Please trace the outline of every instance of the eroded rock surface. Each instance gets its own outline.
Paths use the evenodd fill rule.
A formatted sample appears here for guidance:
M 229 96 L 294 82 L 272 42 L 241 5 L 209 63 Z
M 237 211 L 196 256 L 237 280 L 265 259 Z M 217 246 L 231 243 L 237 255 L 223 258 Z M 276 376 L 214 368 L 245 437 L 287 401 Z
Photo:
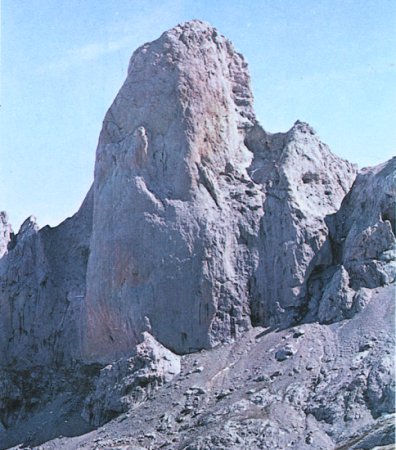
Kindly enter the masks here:
M 328 239 L 329 231 L 326 222 L 326 217 L 338 210 L 355 177 L 356 169 L 352 164 L 334 155 L 326 145 L 322 143 L 314 131 L 308 124 L 298 121 L 287 133 L 272 134 L 265 132 L 259 124 L 249 130 L 246 140 L 248 146 L 254 153 L 254 159 L 249 171 L 252 179 L 260 185 L 264 196 L 263 213 L 257 244 L 260 259 L 252 282 L 251 297 L 253 319 L 255 323 L 276 326 L 286 326 L 300 319 L 304 313 L 307 301 L 307 282 L 316 265 L 330 264 L 332 260 L 332 250 Z
M 351 449 L 372 449 L 394 443 L 394 405 L 384 399 L 394 399 L 393 357 L 394 339 L 394 300 L 391 294 L 393 287 L 378 288 L 366 308 L 349 320 L 328 325 L 313 323 L 279 331 L 258 327 L 244 334 L 234 343 L 182 357 L 182 372 L 170 383 L 160 388 L 154 396 L 99 429 L 88 434 L 70 439 L 61 438 L 38 447 L 42 450 L 62 450 L 122 448 L 131 449 L 163 448 L 167 450 L 246 449 L 342 450 Z M 276 355 L 286 347 L 294 348 L 287 358 L 279 360 Z
M 161 343 L 179 353 L 184 353 L 210 347 L 233 338 L 250 326 L 248 284 L 257 260 L 257 252 L 249 243 L 249 237 L 257 234 L 262 213 L 262 196 L 259 186 L 251 180 L 247 172 L 253 156 L 244 144 L 245 128 L 253 126 L 252 98 L 246 63 L 227 40 L 206 24 L 199 21 L 177 27 L 164 34 L 157 40 L 138 49 L 131 58 L 127 79 L 106 116 L 100 138 L 95 166 L 93 231 L 87 277 L 85 358 L 89 360 L 108 360 L 128 353 L 139 341 L 145 315 L 149 318 L 153 334 Z
M 70 364 L 72 360 L 79 357 L 80 339 L 81 308 L 85 294 L 85 280 L 92 221 L 92 197 L 89 193 L 79 212 L 74 216 L 55 228 L 45 227 L 40 230 L 33 216 L 28 218 L 23 224 L 12 242 L 12 248 L 0 261 L 0 368 L 10 366 L 14 369 L 24 370 L 37 365 Z
M 8 219 L 7 213 L 1 210 L 0 215 L 0 259 L 7 251 L 8 246 L 11 239 L 12 231 L 11 225 L 9 224 Z
M 321 264 L 315 268 L 309 281 L 309 294 L 311 314 L 322 322 L 328 323 L 350 317 L 365 307 L 369 300 L 374 288 L 394 284 L 396 277 L 395 203 L 395 187 L 396 157 L 374 168 L 363 169 L 358 175 L 354 184 L 337 212 L 326 219 L 330 231 L 329 240 L 332 250 L 331 264 Z
M 352 288 L 357 289 L 362 287 L 373 288 L 395 282 L 396 277 L 395 254 L 395 207 L 396 187 L 395 183 L 396 171 L 396 157 L 389 161 L 374 168 L 368 168 L 361 171 L 358 176 L 351 191 L 345 199 L 340 210 L 334 217 L 332 224 L 332 237 L 337 249 L 338 262 L 343 265 L 350 274 Z
M 15 236 L 5 213 L 0 213 L 0 449 L 23 443 L 43 449 L 157 448 L 199 450 L 219 448 L 347 449 L 391 445 L 393 437 L 394 387 L 395 210 L 395 160 L 358 172 L 355 166 L 331 153 L 308 124 L 297 121 L 287 133 L 267 133 L 255 118 L 246 62 L 229 41 L 204 22 L 192 21 L 164 33 L 158 40 L 140 47 L 132 56 L 126 80 L 104 120 L 97 151 L 93 186 L 78 213 L 55 228 L 39 228 L 33 216 L 27 219 Z M 37 446 L 60 435 L 69 437 Z M 102 429 L 92 430 L 112 418 Z
M 149 333 L 145 332 L 143 341 L 138 345 L 134 354 L 127 358 L 123 358 L 103 368 L 94 384 L 94 391 L 86 398 L 82 415 L 92 425 L 98 426 L 143 403 L 157 389 L 163 384 L 171 381 L 180 371 L 180 357 L 172 353 L 156 341 Z
M 94 225 L 87 281 L 85 357 L 89 360 L 104 360 L 125 354 L 138 342 L 144 316 L 148 316 L 154 334 L 160 342 L 179 353 L 208 348 L 234 338 L 253 323 L 284 327 L 301 318 L 307 302 L 306 284 L 315 265 L 330 263 L 332 258 L 325 217 L 338 209 L 356 174 L 355 166 L 332 154 L 307 124 L 298 121 L 288 133 L 273 134 L 265 132 L 255 119 L 246 64 L 229 42 L 206 24 L 196 22 L 178 27 L 164 34 L 160 39 L 137 50 L 131 59 L 127 79 L 106 116 L 97 152 L 94 189 Z M 97 283 L 98 276 L 107 283 Z

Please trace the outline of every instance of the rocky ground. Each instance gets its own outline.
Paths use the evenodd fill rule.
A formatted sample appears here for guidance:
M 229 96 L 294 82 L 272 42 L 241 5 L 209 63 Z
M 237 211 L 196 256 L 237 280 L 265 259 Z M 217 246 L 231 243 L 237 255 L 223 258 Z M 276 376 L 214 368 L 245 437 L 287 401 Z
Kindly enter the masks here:
M 377 289 L 366 308 L 353 318 L 330 325 L 307 323 L 282 330 L 274 330 L 257 327 L 243 335 L 234 343 L 182 357 L 181 371 L 171 382 L 141 393 L 139 398 L 131 391 L 129 404 L 117 418 L 88 433 L 89 426 L 80 417 L 82 405 L 71 404 L 66 392 L 62 392 L 37 415 L 2 435 L 2 448 L 6 448 L 18 439 L 18 428 L 24 428 L 26 445 L 14 448 L 61 449 L 130 449 L 209 449 L 353 449 L 394 448 L 394 380 L 393 376 L 394 354 L 394 304 L 387 287 Z M 101 401 L 103 417 L 113 406 L 105 400 L 101 391 L 91 387 L 91 398 L 96 395 Z M 113 402 L 129 395 L 121 390 L 117 391 L 112 383 Z M 63 435 L 82 434 L 74 437 L 59 437 L 49 442 L 41 443 L 58 434 Z M 25 435 L 30 428 L 30 438 Z

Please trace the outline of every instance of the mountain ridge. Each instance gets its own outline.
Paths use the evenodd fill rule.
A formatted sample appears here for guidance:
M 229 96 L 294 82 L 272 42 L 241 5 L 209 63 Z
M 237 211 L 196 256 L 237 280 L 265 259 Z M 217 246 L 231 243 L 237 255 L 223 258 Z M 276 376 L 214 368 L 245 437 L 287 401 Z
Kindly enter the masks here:
M 5 213 L 0 213 L 0 368 L 3 379 L 0 390 L 0 449 L 23 443 L 37 445 L 63 434 L 74 437 L 111 420 L 115 430 L 118 416 L 132 426 L 152 401 L 158 403 L 168 388 L 175 397 L 181 385 L 189 391 L 185 404 L 179 399 L 166 427 L 142 438 L 145 448 L 250 448 L 331 448 L 367 431 L 375 442 L 389 441 L 389 427 L 377 438 L 373 430 L 394 408 L 393 367 L 386 352 L 394 343 L 392 304 L 395 278 L 394 181 L 396 158 L 377 167 L 361 170 L 331 152 L 308 124 L 298 121 L 285 133 L 267 133 L 256 119 L 246 62 L 227 39 L 206 23 L 194 20 L 165 32 L 159 39 L 138 48 L 131 57 L 127 78 L 105 117 L 96 152 L 94 183 L 77 213 L 57 226 L 39 229 L 33 217 L 27 219 L 14 237 Z M 103 446 L 90 447 L 90 436 L 47 443 L 37 448 L 107 448 L 114 443 L 98 437 L 105 428 L 92 432 Z M 281 435 L 281 418 L 285 413 L 295 417 L 295 430 Z M 361 325 L 371 317 L 379 329 L 389 330 L 375 339 L 373 325 L 360 337 Z M 139 437 L 124 430 L 125 445 L 140 445 Z M 204 420 L 211 415 L 225 442 L 215 440 L 214 429 Z M 194 432 L 202 425 L 208 435 L 200 437 Z M 217 402 L 225 398 L 226 409 L 220 413 Z M 277 429 L 277 435 L 267 435 L 269 423 Z M 43 429 L 42 418 L 51 422 L 52 430 Z M 235 373 L 239 383 L 222 373 Z M 246 396 L 244 383 L 255 390 Z M 162 420 L 154 408 L 152 421 Z M 50 412 L 57 403 L 58 412 L 50 418 Z M 330 406 L 325 405 L 326 394 L 333 400 Z M 255 355 L 260 355 L 260 365 L 254 365 Z M 269 409 L 276 419 L 268 422 Z M 221 390 L 216 379 L 225 380 Z

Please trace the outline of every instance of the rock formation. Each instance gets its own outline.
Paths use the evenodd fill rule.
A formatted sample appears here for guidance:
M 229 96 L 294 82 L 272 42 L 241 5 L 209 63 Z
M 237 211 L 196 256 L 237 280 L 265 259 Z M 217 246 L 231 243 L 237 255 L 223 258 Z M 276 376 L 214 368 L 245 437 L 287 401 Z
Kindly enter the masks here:
M 246 138 L 248 147 L 254 152 L 254 159 L 249 171 L 254 182 L 259 184 L 264 194 L 263 214 L 257 244 L 259 255 L 259 263 L 255 271 L 251 300 L 254 323 L 276 326 L 286 326 L 302 318 L 307 304 L 307 281 L 316 266 L 330 263 L 332 259 L 332 250 L 328 239 L 329 231 L 326 222 L 326 217 L 338 210 L 342 200 L 352 184 L 356 171 L 354 166 L 332 154 L 329 148 L 319 140 L 313 129 L 307 124 L 297 121 L 287 133 L 270 134 L 266 132 L 257 124 L 249 130 Z
M 8 222 L 8 217 L 6 213 L 7 212 L 2 211 L 1 213 L 0 211 L 0 258 L 7 252 L 7 248 L 9 243 L 11 239 L 12 231 L 11 225 Z
M 228 41 L 207 25 L 197 22 L 193 25 L 180 26 L 164 34 L 156 41 L 139 48 L 131 58 L 127 78 L 105 118 L 98 145 L 95 169 L 93 230 L 87 276 L 85 357 L 89 360 L 108 360 L 128 353 L 139 340 L 144 327 L 143 317 L 148 317 L 154 334 L 161 343 L 180 354 L 210 347 L 234 337 L 238 332 L 249 327 L 248 284 L 257 256 L 241 236 L 257 234 L 262 208 L 260 188 L 250 178 L 247 171 L 253 156 L 244 144 L 245 130 L 253 125 L 252 98 L 246 64 Z
M 15 369 L 25 370 L 38 365 L 69 364 L 80 355 L 80 332 L 81 310 L 85 293 L 86 266 L 89 253 L 89 243 L 92 223 L 92 197 L 89 193 L 79 212 L 56 228 L 45 227 L 40 230 L 34 217 L 29 217 L 22 225 L 18 233 L 9 243 L 9 252 L 0 260 L 0 291 L 2 295 L 0 305 L 0 366 L 11 366 Z
M 120 415 L 126 426 L 112 420 L 108 442 L 93 432 L 99 449 L 114 445 L 117 432 L 131 448 L 266 448 L 325 449 L 388 444 L 391 436 L 387 415 L 394 411 L 393 365 L 388 350 L 394 345 L 392 309 L 395 276 L 395 160 L 358 172 L 355 166 L 331 153 L 308 124 L 297 121 L 288 132 L 271 134 L 255 118 L 247 65 L 228 40 L 204 22 L 192 21 L 164 33 L 158 40 L 140 47 L 131 58 L 127 78 L 104 120 L 97 150 L 94 183 L 79 211 L 56 228 L 40 228 L 31 216 L 14 236 L 5 213 L 0 213 L 0 449 L 22 442 L 37 444 L 61 435 L 76 436 Z M 40 448 L 92 448 L 90 436 L 52 442 Z M 170 398 L 180 398 L 180 388 L 186 388 L 185 400 L 173 404 Z M 291 429 L 284 432 L 285 416 Z M 375 326 L 387 332 L 375 333 Z
M 159 344 L 149 333 L 145 332 L 143 342 L 137 345 L 136 349 L 130 357 L 121 359 L 104 367 L 100 372 L 95 384 L 95 390 L 85 400 L 82 415 L 86 420 L 94 425 L 100 425 L 121 414 L 147 399 L 151 392 L 161 385 L 170 381 L 180 372 L 180 357 L 174 354 Z
M 396 157 L 387 162 L 374 168 L 363 169 L 358 175 L 350 191 L 337 212 L 326 219 L 330 230 L 329 239 L 332 249 L 332 257 L 331 264 L 322 264 L 315 268 L 309 282 L 310 309 L 320 322 L 328 323 L 351 317 L 365 306 L 376 288 L 394 283 L 396 279 L 395 228 L 395 189 Z
M 298 122 L 288 133 L 272 135 L 264 131 L 255 119 L 246 64 L 228 41 L 211 28 L 198 22 L 193 29 L 188 25 L 180 26 L 162 35 L 160 39 L 137 50 L 131 59 L 127 79 L 106 116 L 97 151 L 94 188 L 94 222 L 87 282 L 85 358 L 99 360 L 124 355 L 140 338 L 144 317 L 148 317 L 154 334 L 163 344 L 180 354 L 209 347 L 233 338 L 250 326 L 250 307 L 256 323 L 276 325 L 293 323 L 306 299 L 306 283 L 318 254 L 324 260 L 330 257 L 330 249 L 322 249 L 328 234 L 324 218 L 337 210 L 355 175 L 354 167 L 332 154 L 308 125 Z M 107 283 L 97 283 L 98 275 Z

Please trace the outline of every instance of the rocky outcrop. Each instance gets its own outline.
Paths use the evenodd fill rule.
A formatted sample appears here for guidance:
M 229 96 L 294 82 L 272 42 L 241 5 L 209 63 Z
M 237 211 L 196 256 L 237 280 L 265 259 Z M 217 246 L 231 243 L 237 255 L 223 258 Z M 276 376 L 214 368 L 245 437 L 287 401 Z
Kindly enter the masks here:
M 310 317 L 318 318 L 321 322 L 329 323 L 351 317 L 366 306 L 370 299 L 374 288 L 394 284 L 396 277 L 396 258 L 395 215 L 394 208 L 396 196 L 394 180 L 396 171 L 396 157 L 387 162 L 374 168 L 363 169 L 358 175 L 354 184 L 337 212 L 325 219 L 330 230 L 329 240 L 332 250 L 331 264 L 320 264 L 315 267 L 309 282 Z
M 80 322 L 81 308 L 85 293 L 86 266 L 89 253 L 89 241 L 91 233 L 92 197 L 89 193 L 79 212 L 56 228 L 45 227 L 40 230 L 34 217 L 29 217 L 23 224 L 12 242 L 12 248 L 0 261 L 0 367 L 11 367 L 15 370 L 22 370 L 39 365 L 68 364 L 79 356 L 80 340 Z
M 0 214 L 0 259 L 7 251 L 8 246 L 11 239 L 12 234 L 12 230 L 11 226 L 8 222 L 8 217 L 6 213 L 7 212 L 1 211 Z
M 178 26 L 137 50 L 131 59 L 126 80 L 105 118 L 97 150 L 93 185 L 78 213 L 55 228 L 39 228 L 33 216 L 27 219 L 14 236 L 5 213 L 0 214 L 0 449 L 25 441 L 34 445 L 59 435 L 77 435 L 125 413 L 110 426 L 122 433 L 123 421 L 130 439 L 117 442 L 111 433 L 108 442 L 92 435 L 71 441 L 59 441 L 42 448 L 90 448 L 87 442 L 101 442 L 94 448 L 108 448 L 114 444 L 162 448 L 204 449 L 209 448 L 344 448 L 388 444 L 391 431 L 388 415 L 394 411 L 394 369 L 389 350 L 393 345 L 393 311 L 395 271 L 395 160 L 357 173 L 356 167 L 331 153 L 309 125 L 298 120 L 287 133 L 268 133 L 255 118 L 246 63 L 229 41 L 204 22 L 194 21 Z
M 395 185 L 396 167 L 396 157 L 387 162 L 374 168 L 368 168 L 361 171 L 358 176 L 351 191 L 345 199 L 340 210 L 332 219 L 331 225 L 332 229 L 331 237 L 336 250 L 337 262 L 345 267 L 351 278 L 351 287 L 357 289 L 362 287 L 373 288 L 394 282 L 396 278 L 395 254 L 395 207 L 396 189 Z
M 108 360 L 128 353 L 141 338 L 145 317 L 149 318 L 153 333 L 161 343 L 179 353 L 183 353 L 211 347 L 234 338 L 253 323 L 285 327 L 300 318 L 307 302 L 306 283 L 315 265 L 330 263 L 332 257 L 325 217 L 337 210 L 355 178 L 356 169 L 351 164 L 333 155 L 307 124 L 297 122 L 289 132 L 275 135 L 265 132 L 255 119 L 246 65 L 227 40 L 206 24 L 195 22 L 170 30 L 158 40 L 137 50 L 131 59 L 127 80 L 106 116 L 97 151 L 94 190 L 94 222 L 87 281 L 85 340 L 83 352 L 87 360 Z M 97 283 L 98 277 L 107 283 Z
M 85 339 L 83 353 L 87 360 L 108 361 L 126 354 L 140 341 L 145 317 L 149 319 L 153 334 L 162 344 L 180 354 L 210 347 L 233 338 L 250 326 L 248 282 L 254 270 L 257 253 L 249 244 L 249 237 L 257 234 L 262 213 L 262 197 L 260 189 L 250 178 L 247 171 L 253 156 L 244 144 L 245 128 L 253 126 L 254 117 L 246 63 L 227 40 L 206 24 L 198 21 L 173 28 L 157 40 L 138 49 L 131 58 L 127 79 L 106 116 L 98 145 L 95 169 L 93 230 L 87 280 Z
M 264 196 L 263 212 L 257 243 L 259 254 L 259 263 L 256 269 L 252 283 L 251 296 L 253 323 L 275 326 L 286 326 L 302 318 L 307 301 L 307 282 L 316 265 L 329 264 L 332 260 L 332 251 L 328 238 L 329 231 L 326 222 L 326 217 L 338 210 L 355 177 L 356 169 L 352 164 L 332 154 L 328 146 L 322 143 L 314 131 L 308 124 L 298 121 L 287 133 L 266 133 L 258 123 L 247 134 L 246 141 L 248 148 L 254 152 L 254 159 L 249 169 L 252 180 L 260 185 Z
M 171 381 L 180 371 L 180 357 L 172 353 L 157 342 L 149 333 L 145 332 L 143 342 L 137 345 L 136 349 L 130 357 L 121 359 L 103 368 L 94 383 L 94 390 L 85 400 L 82 416 L 93 425 L 98 426 L 143 403 L 149 397 L 163 384 Z
M 92 221 L 92 196 L 90 192 L 78 213 L 55 228 L 45 227 L 40 230 L 35 219 L 32 215 L 22 225 L 18 233 L 8 241 L 8 250 L 0 260 L 0 380 L 0 448 L 6 448 L 36 434 L 35 425 L 25 429 L 20 425 L 28 418 L 48 414 L 68 397 L 68 408 L 60 408 L 69 416 L 58 420 L 63 433 L 69 434 L 73 430 L 87 431 L 91 428 L 79 418 L 82 406 L 82 397 L 89 388 L 92 369 L 79 366 L 76 361 L 80 354 L 81 310 L 85 292 L 85 280 Z M 79 409 L 78 415 L 73 408 Z
M 287 133 L 270 134 L 255 119 L 246 63 L 227 40 L 206 24 L 196 21 L 172 29 L 152 43 L 143 45 L 132 56 L 126 80 L 105 118 L 97 150 L 94 185 L 79 213 L 56 229 L 46 228 L 39 232 L 26 222 L 15 240 L 15 248 L 2 261 L 4 295 L 13 301 L 3 302 L 3 345 L 9 362 L 14 349 L 29 349 L 29 358 L 43 363 L 50 353 L 59 361 L 83 358 L 86 362 L 106 363 L 131 353 L 147 330 L 160 342 L 179 354 L 194 351 L 234 339 L 252 325 L 287 326 L 304 318 L 309 304 L 322 321 L 339 320 L 343 315 L 337 305 L 344 302 L 349 307 L 350 297 L 332 301 L 349 275 L 342 272 L 315 288 L 315 301 L 322 297 L 321 308 L 313 306 L 307 284 L 321 268 L 334 265 L 334 251 L 329 234 L 327 217 L 336 212 L 355 177 L 355 167 L 332 154 L 307 124 L 298 121 Z M 30 323 L 37 314 L 57 323 L 56 330 L 37 329 Z M 28 265 L 23 290 L 15 278 L 24 262 Z M 328 301 L 335 304 L 335 312 L 325 312 Z M 21 331 L 10 339 L 16 328 Z M 37 300 L 25 302 L 26 297 Z
M 182 357 L 181 372 L 171 383 L 159 389 L 153 396 L 99 429 L 86 435 L 73 438 L 60 438 L 41 446 L 41 450 L 63 450 L 122 448 L 148 448 L 203 450 L 217 448 L 248 450 L 279 449 L 308 450 L 333 450 L 390 448 L 394 442 L 395 420 L 393 403 L 395 385 L 393 377 L 394 319 L 394 300 L 390 285 L 377 291 L 366 308 L 349 320 L 328 325 L 308 323 L 295 328 L 272 331 L 258 327 L 247 332 L 233 343 Z M 278 358 L 286 348 L 287 358 Z

